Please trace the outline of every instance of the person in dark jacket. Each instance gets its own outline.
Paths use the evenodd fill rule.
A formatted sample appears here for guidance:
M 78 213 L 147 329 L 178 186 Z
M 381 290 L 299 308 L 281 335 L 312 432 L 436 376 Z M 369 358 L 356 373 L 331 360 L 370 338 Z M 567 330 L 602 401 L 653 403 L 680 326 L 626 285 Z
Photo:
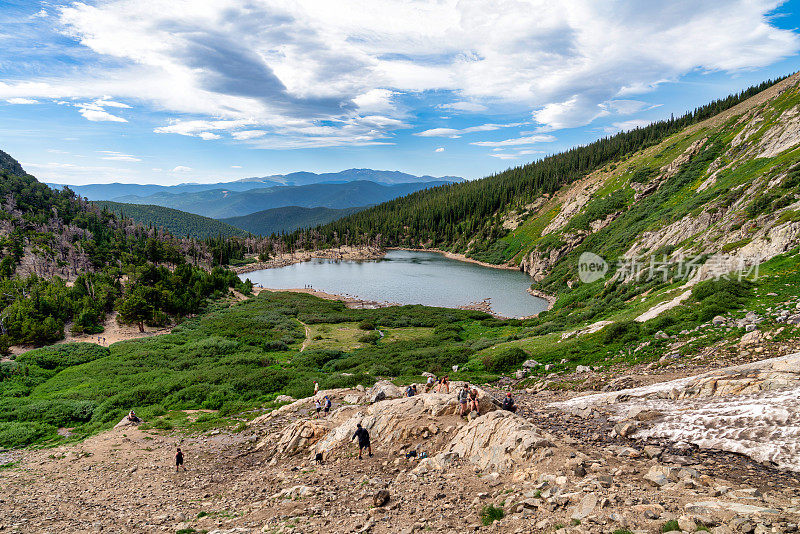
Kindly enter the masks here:
M 511 392 L 508 392 L 505 398 L 502 403 L 502 408 L 507 411 L 514 413 L 517 411 L 517 407 L 513 398 Z
M 176 472 L 178 472 L 181 467 L 186 471 L 184 464 L 184 456 L 182 450 L 178 446 L 177 451 L 175 456 Z
M 357 423 L 357 428 L 351 440 L 357 438 L 358 438 L 359 452 L 358 460 L 362 460 L 362 453 L 364 449 L 367 449 L 370 457 L 374 456 L 371 449 L 370 437 L 368 431 L 362 427 L 361 423 Z

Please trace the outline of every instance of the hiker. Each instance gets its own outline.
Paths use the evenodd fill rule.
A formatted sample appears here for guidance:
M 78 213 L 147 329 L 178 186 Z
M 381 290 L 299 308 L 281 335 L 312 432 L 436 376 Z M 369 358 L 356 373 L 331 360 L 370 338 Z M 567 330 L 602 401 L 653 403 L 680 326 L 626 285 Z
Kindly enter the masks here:
M 429 375 L 427 379 L 426 388 L 426 393 L 431 391 L 431 390 L 434 386 L 436 381 L 436 377 L 432 375 Z
M 134 410 L 131 410 L 128 415 L 128 420 L 132 422 L 141 422 L 141 419 L 135 414 Z
M 480 414 L 478 398 L 478 393 L 477 389 L 473 388 L 469 394 L 469 411 L 476 411 L 479 416 Z
M 509 411 L 513 413 L 517 412 L 517 407 L 513 398 L 511 392 L 508 392 L 505 399 L 503 400 L 502 405 L 503 410 Z
M 330 398 L 326 395 L 324 398 L 324 413 L 326 417 L 329 413 L 332 406 L 332 403 Z
M 459 392 L 457 397 L 459 402 L 460 408 L 460 415 L 463 417 L 468 414 L 468 403 L 470 392 L 469 385 L 465 383 L 463 387 Z
M 413 389 L 412 385 L 408 385 L 406 389 L 406 396 L 409 397 L 413 397 L 415 393 L 414 389 Z
M 319 385 L 317 381 L 315 381 L 314 384 L 314 395 L 318 394 L 319 390 Z
M 358 459 L 361 460 L 362 458 L 362 451 L 367 448 L 370 457 L 374 456 L 373 455 L 371 448 L 369 432 L 366 429 L 362 427 L 361 423 L 357 423 L 357 428 L 351 440 L 357 438 L 358 438 L 359 452 Z
M 315 416 L 316 418 L 320 418 L 321 407 L 322 407 L 319 399 L 315 399 L 314 404 L 315 402 L 315 410 L 316 414 Z
M 418 393 L 417 386 L 416 384 L 412 384 L 412 387 L 414 395 L 417 395 Z
M 445 393 L 449 394 L 449 377 L 445 374 L 440 381 L 439 388 L 439 393 L 441 393 L 443 388 L 445 389 Z
M 176 474 L 178 472 L 181 467 L 183 467 L 184 471 L 186 471 L 184 464 L 184 456 L 182 451 L 180 447 L 178 447 L 177 450 L 175 457 L 176 470 Z

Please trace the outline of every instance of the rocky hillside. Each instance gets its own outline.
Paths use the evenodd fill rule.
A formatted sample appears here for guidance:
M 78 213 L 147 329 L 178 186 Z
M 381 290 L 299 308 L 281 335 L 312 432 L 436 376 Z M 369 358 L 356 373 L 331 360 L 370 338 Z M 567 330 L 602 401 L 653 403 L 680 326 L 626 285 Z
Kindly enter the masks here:
M 225 534 L 327 532 L 557 532 L 561 534 L 617 533 L 708 532 L 719 534 L 796 532 L 800 514 L 800 484 L 796 454 L 799 440 L 795 413 L 780 399 L 797 401 L 799 354 L 660 382 L 669 375 L 651 376 L 654 384 L 583 397 L 564 390 L 517 389 L 518 414 L 498 410 L 497 400 L 505 391 L 479 388 L 480 411 L 460 418 L 455 393 L 462 383 L 454 382 L 449 393 L 434 391 L 407 398 L 392 382 L 323 391 L 308 399 L 277 398 L 284 406 L 234 427 L 194 435 L 154 430 L 155 424 L 136 425 L 124 420 L 114 429 L 77 444 L 47 450 L 7 452 L 0 476 L 0 498 L 8 507 L 0 526 L 13 533 L 35 528 L 63 532 L 113 530 Z M 352 436 L 358 422 L 370 431 L 374 457 L 357 458 Z M 329 416 L 316 417 L 312 403 L 327 396 L 334 402 Z M 171 461 L 177 445 L 185 451 L 187 471 L 176 472 Z M 697 446 L 694 420 L 713 430 Z M 188 414 L 198 424 L 209 416 L 209 410 Z M 719 407 L 755 405 L 759 410 L 723 410 Z M 677 413 L 686 424 L 675 425 Z
M 763 262 L 798 245 L 800 238 L 800 77 L 796 74 L 734 107 L 665 139 L 661 143 L 597 170 L 580 181 L 520 209 L 504 214 L 504 226 L 513 231 L 498 242 L 511 263 L 525 270 L 546 290 L 556 291 L 579 281 L 578 260 L 580 253 L 589 252 L 600 255 L 610 262 L 609 278 L 616 272 L 619 258 L 656 256 L 660 262 L 676 262 L 679 258 L 706 255 L 723 254 L 747 265 Z M 700 279 L 714 274 L 706 268 Z

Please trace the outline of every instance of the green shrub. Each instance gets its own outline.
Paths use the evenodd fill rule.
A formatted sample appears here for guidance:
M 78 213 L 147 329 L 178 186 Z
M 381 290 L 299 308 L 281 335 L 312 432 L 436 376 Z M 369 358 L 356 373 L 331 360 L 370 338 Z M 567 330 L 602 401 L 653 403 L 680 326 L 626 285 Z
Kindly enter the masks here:
M 0 447 L 11 448 L 25 447 L 46 439 L 58 438 L 57 429 L 55 426 L 37 422 L 0 422 Z
M 85 363 L 108 356 L 110 352 L 109 348 L 100 346 L 92 343 L 66 343 L 42 348 L 29 351 L 16 358 L 17 363 L 30 363 L 47 370 L 59 370 L 68 367 Z
M 612 323 L 603 328 L 601 332 L 601 341 L 605 346 L 613 343 L 620 342 L 624 343 L 637 340 L 640 334 L 641 324 L 635 321 L 624 321 Z
M 677 531 L 681 531 L 677 520 L 670 520 L 664 524 L 661 528 L 661 532 L 663 533 Z
M 367 343 L 374 344 L 378 342 L 381 338 L 380 334 L 376 331 L 370 331 L 358 337 L 358 341 L 362 343 Z
M 288 351 L 289 347 L 284 341 L 272 340 L 270 341 L 265 341 L 262 345 L 262 349 L 267 352 L 275 352 Z
M 374 322 L 365 319 L 358 324 L 359 329 L 367 331 L 374 330 L 376 329 Z
M 492 505 L 487 505 L 481 510 L 480 515 L 481 521 L 483 525 L 488 526 L 492 524 L 496 520 L 502 519 L 505 515 L 504 511 L 502 507 L 496 507 Z
M 490 352 L 484 356 L 483 360 L 484 368 L 489 372 L 498 374 L 515 370 L 523 362 L 528 358 L 528 354 L 519 347 L 509 347 Z

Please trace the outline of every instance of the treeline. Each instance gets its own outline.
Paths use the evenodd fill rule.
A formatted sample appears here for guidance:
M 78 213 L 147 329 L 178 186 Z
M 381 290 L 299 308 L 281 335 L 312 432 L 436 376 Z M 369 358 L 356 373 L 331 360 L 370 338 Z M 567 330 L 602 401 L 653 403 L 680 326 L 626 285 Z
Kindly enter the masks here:
M 248 293 L 250 286 L 241 282 L 234 273 L 220 268 L 209 271 L 204 267 L 212 264 L 208 242 L 178 238 L 156 228 L 147 228 L 84 201 L 68 189 L 54 190 L 24 172 L 10 156 L 0 151 L 0 353 L 5 353 L 10 345 L 19 344 L 45 345 L 63 338 L 67 324 L 74 334 L 102 332 L 107 315 L 115 310 L 119 311 L 119 320 L 128 323 L 158 325 L 199 312 L 207 299 L 226 294 L 231 287 Z
M 202 239 L 213 237 L 244 237 L 248 235 L 246 231 L 215 219 L 162 206 L 133 204 L 108 201 L 91 201 L 95 205 L 107 209 L 119 217 L 129 218 L 141 225 L 161 228 L 175 236 Z
M 588 145 L 576 147 L 561 153 L 475 181 L 440 186 L 393 200 L 314 229 L 298 231 L 283 237 L 289 249 L 304 247 L 312 242 L 334 247 L 339 241 L 351 244 L 373 244 L 377 242 L 390 246 L 435 246 L 464 252 L 470 242 L 492 242 L 508 233 L 502 226 L 501 214 L 513 208 L 524 206 L 543 194 L 549 194 L 599 168 L 655 144 L 687 127 L 728 109 L 783 79 L 768 81 L 698 108 L 679 117 L 653 123 L 647 126 L 600 139 Z

